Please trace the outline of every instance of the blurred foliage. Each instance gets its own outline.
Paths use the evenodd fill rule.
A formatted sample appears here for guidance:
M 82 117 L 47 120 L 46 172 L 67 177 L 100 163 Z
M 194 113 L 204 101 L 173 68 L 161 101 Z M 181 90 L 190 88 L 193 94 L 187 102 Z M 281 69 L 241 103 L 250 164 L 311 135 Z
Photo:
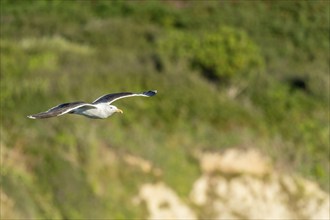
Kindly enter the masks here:
M 201 174 L 193 155 L 196 150 L 221 150 L 231 147 L 256 147 L 273 158 L 279 167 L 298 173 L 319 183 L 325 190 L 329 190 L 329 58 L 329 4 L 325 1 L 203 1 L 103 1 L 99 0 L 83 1 L 35 1 L 31 0 L 21 1 L 1 0 L 0 51 L 1 91 L 0 95 L 1 115 L 1 191 L 8 199 L 1 209 L 12 210 L 10 217 L 27 218 L 100 218 L 105 217 L 121 219 L 146 217 L 145 208 L 131 204 L 132 199 L 143 182 L 164 181 L 184 199 L 188 197 L 191 184 Z M 117 115 L 105 120 L 92 120 L 73 115 L 38 121 L 26 119 L 26 115 L 38 112 L 67 101 L 91 101 L 103 94 L 120 91 L 130 91 L 137 92 L 156 88 L 160 92 L 151 99 L 137 98 L 118 101 L 116 105 L 124 110 L 124 116 Z M 122 158 L 127 154 L 131 154 L 148 160 L 162 171 L 162 175 L 156 176 L 128 165 Z
M 175 61 L 187 59 L 191 66 L 200 70 L 204 76 L 213 81 L 227 81 L 233 78 L 251 78 L 247 75 L 254 72 L 258 72 L 262 69 L 264 62 L 257 46 L 248 37 L 246 33 L 229 27 L 222 27 L 217 31 L 213 32 L 201 33 L 196 34 L 187 32 L 170 32 L 166 39 L 162 40 L 158 43 L 159 45 L 160 54 L 170 56 L 171 61 Z

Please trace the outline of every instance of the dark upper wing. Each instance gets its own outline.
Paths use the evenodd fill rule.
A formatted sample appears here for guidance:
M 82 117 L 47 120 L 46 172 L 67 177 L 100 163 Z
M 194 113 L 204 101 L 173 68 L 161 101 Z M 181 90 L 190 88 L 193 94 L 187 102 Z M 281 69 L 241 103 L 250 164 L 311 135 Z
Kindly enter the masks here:
M 37 114 L 26 116 L 32 119 L 40 119 L 58 116 L 68 113 L 73 110 L 74 110 L 78 108 L 85 107 L 96 108 L 96 107 L 90 104 L 83 102 L 73 102 L 69 103 L 64 103 L 54 107 L 45 112 L 37 113 Z
M 129 92 L 115 93 L 104 95 L 96 99 L 92 104 L 105 103 L 111 104 L 113 102 L 119 99 L 136 96 L 140 96 L 149 97 L 156 95 L 157 91 L 156 90 L 152 91 L 150 91 L 152 90 L 141 93 L 133 93 Z

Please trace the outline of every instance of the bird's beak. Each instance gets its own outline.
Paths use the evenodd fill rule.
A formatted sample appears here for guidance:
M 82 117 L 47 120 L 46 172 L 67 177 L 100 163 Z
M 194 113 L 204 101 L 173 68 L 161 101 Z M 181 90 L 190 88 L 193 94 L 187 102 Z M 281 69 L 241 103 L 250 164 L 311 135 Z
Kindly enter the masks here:
M 116 112 L 124 114 L 122 113 L 124 112 L 120 109 L 117 109 Z

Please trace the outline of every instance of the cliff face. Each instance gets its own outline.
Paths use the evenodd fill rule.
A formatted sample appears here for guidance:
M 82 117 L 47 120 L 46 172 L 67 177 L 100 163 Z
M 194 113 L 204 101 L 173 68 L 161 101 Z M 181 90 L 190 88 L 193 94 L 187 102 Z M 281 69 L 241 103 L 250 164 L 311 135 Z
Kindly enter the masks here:
M 139 195 L 135 198 L 134 202 L 145 202 L 149 215 L 149 219 L 200 219 L 204 218 L 221 219 L 313 219 L 317 220 L 324 219 L 329 219 L 329 195 L 321 190 L 316 184 L 300 177 L 280 173 L 273 169 L 268 159 L 264 159 L 264 156 L 253 150 L 246 151 L 234 150 L 228 150 L 223 153 L 198 153 L 202 174 L 193 184 L 189 198 L 184 200 L 179 197 L 171 188 L 160 182 L 156 183 L 146 183 L 140 187 Z
M 273 167 L 269 159 L 255 150 L 248 150 L 230 149 L 223 152 L 198 152 L 194 154 L 200 166 L 200 176 L 186 186 L 190 187 L 188 196 L 184 196 L 161 180 L 166 170 L 155 166 L 152 162 L 137 156 L 125 153 L 119 154 L 107 148 L 101 148 L 100 154 L 108 160 L 100 160 L 96 173 L 105 168 L 107 172 L 121 166 L 120 172 L 124 173 L 128 170 L 132 170 L 140 176 L 154 177 L 143 179 L 137 184 L 137 189 L 119 195 L 118 199 L 125 200 L 125 206 L 131 209 L 138 210 L 139 216 L 150 219 L 262 219 L 295 219 L 318 220 L 329 219 L 329 195 L 320 189 L 317 184 L 299 176 L 280 172 Z M 52 194 L 43 195 L 37 194 L 35 199 L 32 194 L 34 188 L 28 188 L 27 193 L 23 189 L 17 188 L 22 196 L 18 198 L 0 188 L 1 197 L 1 219 L 23 218 L 27 216 L 37 216 L 38 214 L 34 206 L 41 204 L 43 209 L 50 214 L 51 218 L 65 218 L 60 211 L 61 206 L 52 203 L 48 196 L 57 196 L 59 188 Z M 2 160 L 8 169 L 3 169 L 3 172 L 8 172 L 11 166 L 19 167 L 16 172 L 21 175 L 21 180 L 34 185 L 34 181 L 28 173 L 28 169 L 21 153 L 5 150 L 1 153 Z M 108 198 L 103 195 L 115 196 L 113 195 L 122 188 L 118 187 L 113 189 L 109 188 L 109 180 L 115 183 L 116 177 L 102 179 L 101 175 L 93 178 L 94 172 L 89 172 L 88 176 L 95 185 L 94 192 L 97 198 Z M 131 175 L 124 183 L 126 191 L 133 178 Z M 85 189 L 79 187 L 77 197 L 80 198 Z M 93 209 L 86 209 L 86 213 L 92 216 L 91 211 Z M 71 178 L 73 187 L 77 187 L 75 180 Z M 65 182 L 60 185 L 65 188 L 69 182 Z M 108 214 L 100 214 L 101 217 L 111 215 L 110 211 Z M 69 198 L 70 194 L 66 193 L 63 198 Z M 107 200 L 100 200 L 100 205 Z M 91 200 L 96 198 L 87 197 Z M 71 190 L 73 196 L 75 191 Z

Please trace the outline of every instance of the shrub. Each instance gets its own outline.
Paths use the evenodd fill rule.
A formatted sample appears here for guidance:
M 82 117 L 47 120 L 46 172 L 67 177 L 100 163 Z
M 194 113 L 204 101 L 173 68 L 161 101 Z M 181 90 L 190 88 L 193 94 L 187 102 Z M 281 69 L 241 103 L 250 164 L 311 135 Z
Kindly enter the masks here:
M 242 74 L 249 73 L 259 70 L 263 67 L 263 59 L 256 44 L 249 38 L 245 32 L 227 27 L 222 27 L 218 32 L 205 34 L 198 43 L 197 49 L 194 53 L 193 63 L 195 65 L 203 70 L 203 72 L 207 71 L 206 74 L 211 74 L 211 77 L 220 78 L 227 78 L 229 79 L 236 76 L 242 77 Z
M 264 66 L 264 61 L 256 44 L 249 38 L 247 34 L 243 31 L 228 27 L 223 27 L 218 29 L 218 31 L 192 35 L 186 32 L 170 32 L 165 39 L 160 40 L 158 43 L 158 47 L 160 52 L 163 57 L 166 56 L 172 61 L 187 60 L 191 67 L 200 70 L 204 76 L 212 80 L 220 81 L 236 78 L 244 77 L 248 74 L 262 70 Z

